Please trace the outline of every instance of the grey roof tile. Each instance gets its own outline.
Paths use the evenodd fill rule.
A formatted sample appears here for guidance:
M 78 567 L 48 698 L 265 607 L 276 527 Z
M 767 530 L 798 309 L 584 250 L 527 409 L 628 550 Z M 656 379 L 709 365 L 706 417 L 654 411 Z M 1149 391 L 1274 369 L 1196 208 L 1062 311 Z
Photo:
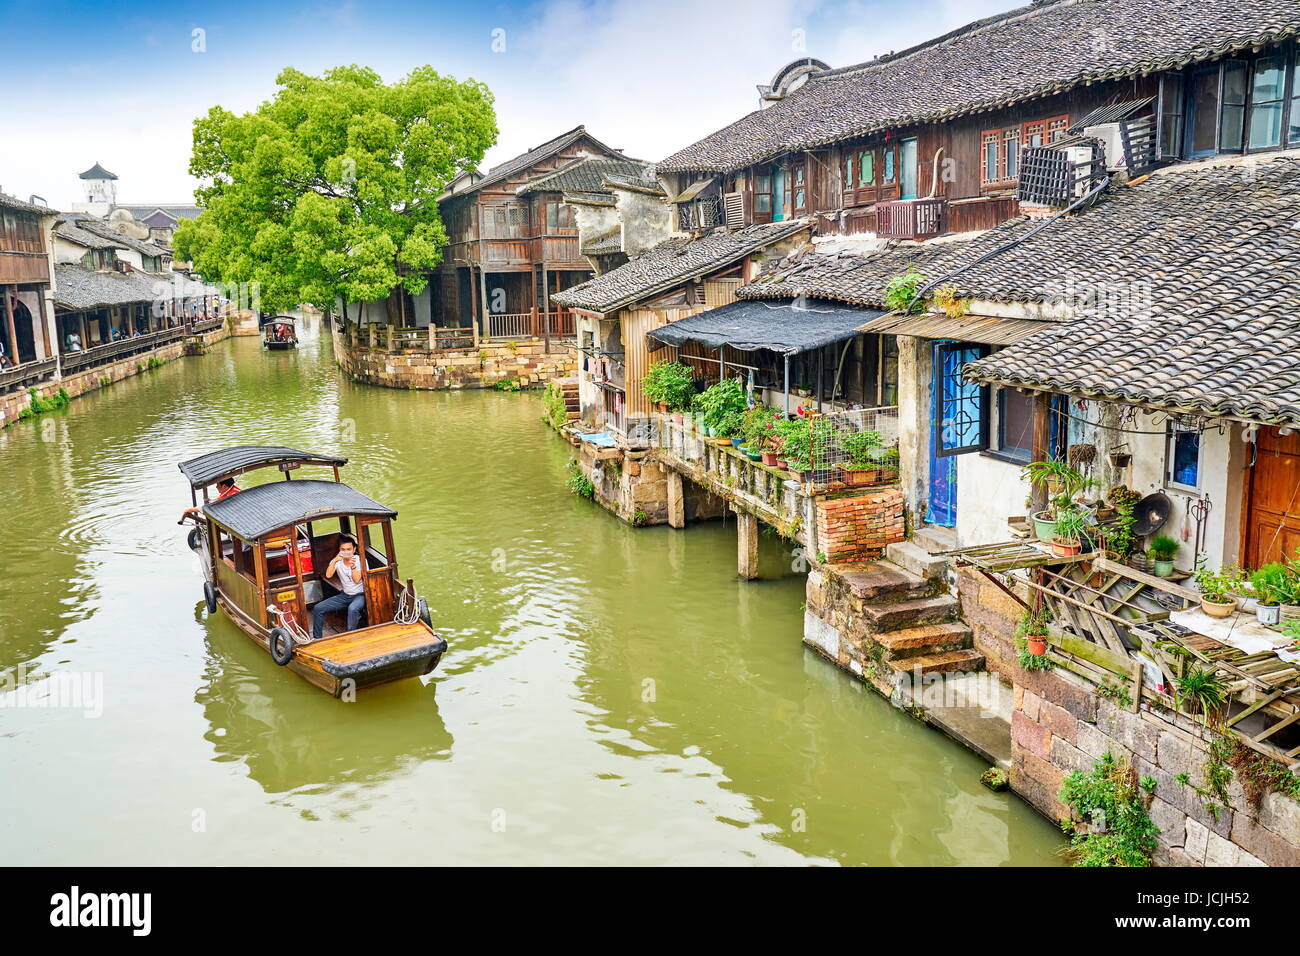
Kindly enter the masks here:
M 783 152 L 819 146 L 891 127 L 939 120 L 1061 91 L 1080 84 L 1156 71 L 1294 35 L 1300 30 L 1300 0 L 1061 0 L 1038 3 L 979 21 L 895 55 L 814 76 L 787 97 L 750 114 L 659 162 L 660 172 L 704 171 L 731 172 Z

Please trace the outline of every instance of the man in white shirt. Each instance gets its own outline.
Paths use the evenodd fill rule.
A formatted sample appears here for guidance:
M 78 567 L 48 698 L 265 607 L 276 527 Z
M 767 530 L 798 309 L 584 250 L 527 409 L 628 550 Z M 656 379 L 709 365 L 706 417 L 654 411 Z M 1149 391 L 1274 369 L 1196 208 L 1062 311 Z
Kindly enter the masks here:
M 327 580 L 336 577 L 341 592 L 316 603 L 313 613 L 313 640 L 320 640 L 323 634 L 324 617 L 327 612 L 347 610 L 347 631 L 357 629 L 365 603 L 362 559 L 353 540 L 345 537 L 340 542 L 338 554 L 330 561 L 324 576 Z

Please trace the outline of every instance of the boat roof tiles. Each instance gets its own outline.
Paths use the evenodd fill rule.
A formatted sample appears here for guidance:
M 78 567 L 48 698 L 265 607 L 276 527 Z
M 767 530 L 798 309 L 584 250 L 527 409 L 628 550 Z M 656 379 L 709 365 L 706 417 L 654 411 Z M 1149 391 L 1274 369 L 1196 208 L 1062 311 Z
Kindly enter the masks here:
M 286 462 L 298 461 L 303 463 L 333 466 L 341 466 L 347 463 L 347 458 L 332 455 L 302 451 L 285 446 L 239 445 L 213 451 L 179 463 L 178 467 L 194 488 L 210 485 L 222 478 L 237 475 L 253 469 Z
M 717 230 L 699 237 L 676 237 L 668 239 L 616 269 L 552 296 L 552 300 L 561 305 L 605 313 L 617 310 L 668 290 L 684 282 L 731 264 L 760 249 L 809 228 L 809 220 L 796 219 L 771 223 L 751 225 L 735 231 Z
M 274 481 L 247 489 L 203 506 L 202 511 L 241 539 L 251 541 L 288 526 L 337 515 L 352 515 L 386 518 L 396 517 L 397 512 L 341 482 L 310 479 L 297 479 L 289 481 Z
M 813 75 L 798 89 L 764 109 L 757 110 L 659 162 L 659 172 L 732 172 L 788 151 L 812 148 L 894 127 L 941 120 L 1064 91 L 1079 85 L 1170 69 L 1296 35 L 1300 30 L 1300 0 L 1046 0 L 975 22 L 904 51 L 864 63 Z

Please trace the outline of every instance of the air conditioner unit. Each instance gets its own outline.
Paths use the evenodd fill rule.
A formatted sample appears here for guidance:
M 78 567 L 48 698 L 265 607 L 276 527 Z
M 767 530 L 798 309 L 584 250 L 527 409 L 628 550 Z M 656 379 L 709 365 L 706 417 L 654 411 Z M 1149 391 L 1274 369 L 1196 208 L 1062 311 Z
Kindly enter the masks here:
M 1104 162 L 1104 156 L 1098 157 L 1093 146 L 1089 145 L 1067 147 L 1065 151 L 1068 159 L 1074 171 L 1071 189 L 1073 197 L 1077 199 L 1086 194 L 1092 186 L 1092 178 L 1089 173 L 1097 173 L 1093 167 L 1099 158 Z
M 1102 143 L 1107 169 L 1113 171 L 1125 165 L 1124 147 L 1119 122 L 1086 127 L 1083 132 L 1084 135 L 1098 139 Z

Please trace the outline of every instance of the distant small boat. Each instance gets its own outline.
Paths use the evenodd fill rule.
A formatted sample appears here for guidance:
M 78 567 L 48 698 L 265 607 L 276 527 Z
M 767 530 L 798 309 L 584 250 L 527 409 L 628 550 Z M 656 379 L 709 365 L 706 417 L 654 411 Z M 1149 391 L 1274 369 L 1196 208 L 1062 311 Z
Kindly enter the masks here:
M 296 320 L 289 316 L 273 316 L 263 324 L 263 344 L 266 349 L 277 350 L 295 349 L 298 343 L 296 332 Z
M 187 543 L 199 556 L 204 576 L 204 597 L 210 614 L 220 608 L 279 664 L 337 697 L 356 689 L 429 673 L 436 667 L 448 645 L 433 629 L 426 604 L 418 598 L 412 581 L 400 582 L 390 525 L 397 513 L 341 482 L 338 470 L 348 459 L 276 446 L 235 446 L 184 461 L 178 466 L 190 483 L 195 507 L 181 521 L 194 520 Z M 318 603 L 344 591 L 340 561 L 332 579 L 324 576 L 344 543 L 352 543 L 361 576 L 365 620 L 349 630 L 344 609 L 326 613 L 321 638 L 311 638 L 313 611 Z M 286 479 L 214 495 L 209 490 L 251 471 L 275 467 Z M 332 468 L 333 480 L 290 479 L 303 465 Z

